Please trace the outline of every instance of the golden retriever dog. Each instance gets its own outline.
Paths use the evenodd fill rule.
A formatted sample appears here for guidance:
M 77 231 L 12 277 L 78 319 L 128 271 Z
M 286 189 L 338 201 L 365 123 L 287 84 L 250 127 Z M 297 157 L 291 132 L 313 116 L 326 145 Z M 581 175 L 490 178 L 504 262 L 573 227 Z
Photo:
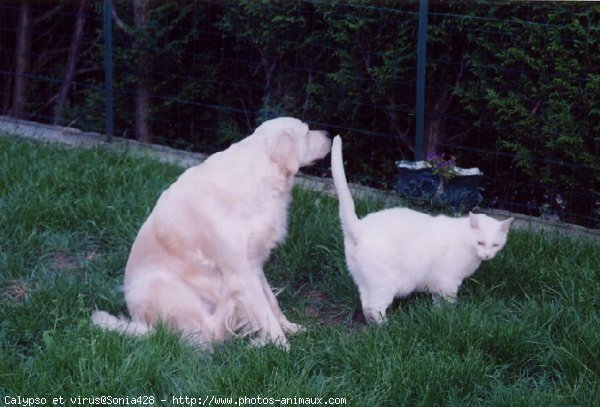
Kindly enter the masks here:
M 185 339 L 204 346 L 226 339 L 240 329 L 246 334 L 256 334 L 255 343 L 260 346 L 271 342 L 285 348 L 289 347 L 285 334 L 297 332 L 301 327 L 285 318 L 263 271 L 263 266 L 273 248 L 284 241 L 287 228 L 287 215 L 295 175 L 300 168 L 326 156 L 330 150 L 331 143 L 326 131 L 312 130 L 298 119 L 284 117 L 267 121 L 258 127 L 253 134 L 223 151 L 215 154 L 199 165 L 188 169 L 160 196 L 153 210 L 141 228 L 133 244 L 125 270 L 124 293 L 131 320 L 115 317 L 103 311 L 94 311 L 92 321 L 103 328 L 141 336 L 160 323 L 180 331 Z

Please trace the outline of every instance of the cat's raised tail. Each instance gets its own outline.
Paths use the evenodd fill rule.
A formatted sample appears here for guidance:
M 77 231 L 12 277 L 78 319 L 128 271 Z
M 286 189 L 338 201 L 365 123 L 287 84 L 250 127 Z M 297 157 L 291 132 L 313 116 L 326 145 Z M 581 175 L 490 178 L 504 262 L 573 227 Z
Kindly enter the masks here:
M 342 227 L 345 236 L 354 240 L 356 235 L 356 227 L 359 221 L 356 214 L 354 202 L 347 182 L 343 163 L 342 148 L 342 141 L 339 135 L 333 139 L 331 154 L 331 170 L 339 201 L 339 213 Z

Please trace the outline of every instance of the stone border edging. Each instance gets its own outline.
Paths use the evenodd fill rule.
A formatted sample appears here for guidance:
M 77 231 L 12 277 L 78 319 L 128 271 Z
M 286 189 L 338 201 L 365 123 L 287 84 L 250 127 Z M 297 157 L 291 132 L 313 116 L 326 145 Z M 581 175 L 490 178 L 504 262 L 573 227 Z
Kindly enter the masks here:
M 119 137 L 112 137 L 108 143 L 104 135 L 92 132 L 85 132 L 76 128 L 57 126 L 0 116 L 0 131 L 39 141 L 62 144 L 80 148 L 91 148 L 97 146 L 102 146 L 112 151 L 129 151 L 142 156 L 148 156 L 163 162 L 177 165 L 186 168 L 199 164 L 207 158 L 206 154 L 189 152 L 155 144 L 145 144 L 132 140 Z M 553 221 L 548 221 L 540 218 L 493 209 L 481 209 L 476 212 L 488 214 L 495 217 L 506 218 L 511 216 L 515 218 L 514 227 L 528 230 L 550 232 L 556 232 L 573 237 L 600 238 L 600 229 L 591 229 L 576 225 Z M 355 196 L 383 201 L 386 206 L 397 206 L 400 200 L 394 193 L 375 189 L 359 185 L 350 184 L 350 188 Z M 298 174 L 295 183 L 303 188 L 324 193 L 330 195 L 335 195 L 334 185 L 331 179 Z

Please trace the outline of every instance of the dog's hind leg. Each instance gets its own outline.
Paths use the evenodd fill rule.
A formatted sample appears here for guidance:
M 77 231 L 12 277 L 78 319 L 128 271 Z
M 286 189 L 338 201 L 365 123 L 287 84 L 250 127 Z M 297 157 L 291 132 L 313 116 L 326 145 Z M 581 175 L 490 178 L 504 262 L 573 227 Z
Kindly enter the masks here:
M 211 342 L 224 340 L 227 332 L 224 318 L 219 319 L 219 315 L 226 314 L 226 310 L 221 309 L 212 311 L 209 305 L 195 292 L 191 286 L 172 274 L 157 272 L 147 272 L 141 277 L 128 283 L 125 288 L 125 294 L 128 308 L 133 320 L 142 321 L 155 326 L 159 321 L 183 334 L 184 339 L 191 341 L 204 347 L 208 346 Z

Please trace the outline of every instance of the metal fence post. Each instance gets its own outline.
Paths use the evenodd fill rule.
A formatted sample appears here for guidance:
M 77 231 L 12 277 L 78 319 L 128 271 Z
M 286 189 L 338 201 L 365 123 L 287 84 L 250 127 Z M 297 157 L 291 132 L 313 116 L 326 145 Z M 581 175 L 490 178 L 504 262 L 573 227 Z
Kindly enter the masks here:
M 113 135 L 114 129 L 113 88 L 113 55 L 112 32 L 111 0 L 104 0 L 103 9 L 104 51 L 104 63 L 105 85 L 105 93 L 106 99 L 105 112 L 106 116 L 105 129 L 107 141 L 109 141 Z
M 418 35 L 417 56 L 417 72 L 416 95 L 416 121 L 415 156 L 415 160 L 419 161 L 424 159 L 424 142 L 425 120 L 425 93 L 426 59 L 427 38 L 428 16 L 428 0 L 420 0 L 419 13 Z

